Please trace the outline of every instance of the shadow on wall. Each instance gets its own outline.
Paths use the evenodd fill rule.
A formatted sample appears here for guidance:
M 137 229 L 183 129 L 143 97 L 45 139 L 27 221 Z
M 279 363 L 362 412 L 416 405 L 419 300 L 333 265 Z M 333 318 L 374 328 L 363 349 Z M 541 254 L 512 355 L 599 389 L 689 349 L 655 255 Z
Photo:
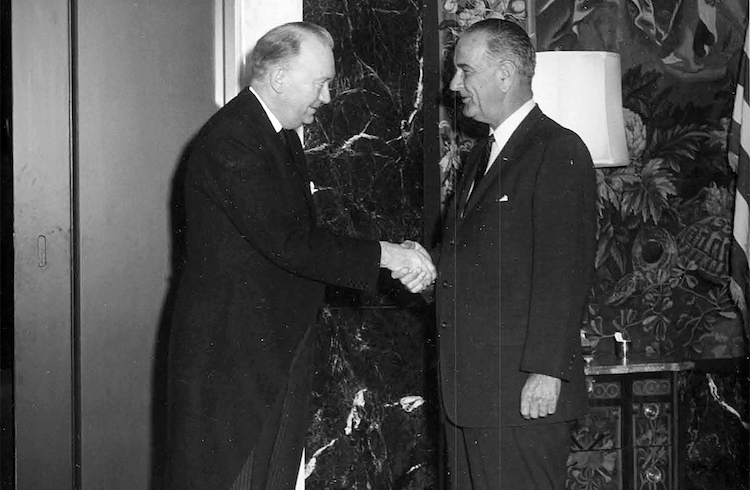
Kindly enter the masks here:
M 185 263 L 185 226 L 186 220 L 184 202 L 184 180 L 186 163 L 193 141 L 192 137 L 180 157 L 172 179 L 169 203 L 170 207 L 171 255 L 171 271 L 170 282 L 159 323 L 153 356 L 154 360 L 152 378 L 151 447 L 151 473 L 150 490 L 161 490 L 164 485 L 164 470 L 165 466 L 168 420 L 167 369 L 169 338 L 175 291 Z

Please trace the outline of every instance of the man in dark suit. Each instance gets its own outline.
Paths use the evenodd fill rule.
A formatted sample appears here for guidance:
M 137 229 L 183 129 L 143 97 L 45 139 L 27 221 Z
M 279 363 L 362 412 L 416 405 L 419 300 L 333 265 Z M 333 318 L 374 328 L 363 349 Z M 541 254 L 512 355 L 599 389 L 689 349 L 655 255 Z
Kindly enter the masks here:
M 294 129 L 313 122 L 316 109 L 330 101 L 329 85 L 335 73 L 331 34 L 319 26 L 301 22 L 279 26 L 260 38 L 251 56 L 251 85 L 216 113 L 199 132 L 188 157 L 185 175 L 186 231 L 186 265 L 177 290 L 169 350 L 169 432 L 166 485 L 169 490 L 245 490 L 294 488 L 306 433 L 316 315 L 323 300 L 325 283 L 364 290 L 376 288 L 379 267 L 414 272 L 404 284 L 415 293 L 434 280 L 436 272 L 425 249 L 411 242 L 402 245 L 336 236 L 316 226 L 310 181 L 301 143 Z
M 449 87 L 461 95 L 464 115 L 490 126 L 490 139 L 479 143 L 470 155 L 445 220 L 440 247 L 436 291 L 440 352 L 441 393 L 446 416 L 450 477 L 453 489 L 556 490 L 563 489 L 569 445 L 569 422 L 586 411 L 587 401 L 579 335 L 586 296 L 592 279 L 595 239 L 595 177 L 591 157 L 580 137 L 546 117 L 534 103 L 531 85 L 535 64 L 535 51 L 523 29 L 507 20 L 489 19 L 473 25 L 461 35 L 454 54 L 455 74 Z

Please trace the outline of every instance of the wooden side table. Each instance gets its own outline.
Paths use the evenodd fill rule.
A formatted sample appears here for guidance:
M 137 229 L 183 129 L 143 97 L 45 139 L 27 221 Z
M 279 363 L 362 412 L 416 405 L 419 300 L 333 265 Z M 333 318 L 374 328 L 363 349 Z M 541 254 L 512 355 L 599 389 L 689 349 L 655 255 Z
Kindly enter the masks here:
M 694 362 L 633 355 L 624 362 L 612 356 L 597 356 L 585 367 L 589 386 L 590 411 L 576 422 L 572 430 L 571 454 L 568 461 L 567 489 L 574 490 L 595 488 L 599 490 L 623 489 L 654 490 L 678 490 L 684 472 L 685 454 L 683 416 L 678 399 L 680 372 L 694 368 Z

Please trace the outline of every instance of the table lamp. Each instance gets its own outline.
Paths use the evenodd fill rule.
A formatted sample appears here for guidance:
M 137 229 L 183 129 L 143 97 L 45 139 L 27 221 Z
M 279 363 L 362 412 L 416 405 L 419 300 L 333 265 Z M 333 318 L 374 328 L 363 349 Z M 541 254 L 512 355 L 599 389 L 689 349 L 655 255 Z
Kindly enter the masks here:
M 626 166 L 629 161 L 626 139 L 622 104 L 620 56 L 616 53 L 597 51 L 545 51 L 536 53 L 536 69 L 532 84 L 534 99 L 545 114 L 563 126 L 575 131 L 586 144 L 591 154 L 595 167 L 607 167 Z

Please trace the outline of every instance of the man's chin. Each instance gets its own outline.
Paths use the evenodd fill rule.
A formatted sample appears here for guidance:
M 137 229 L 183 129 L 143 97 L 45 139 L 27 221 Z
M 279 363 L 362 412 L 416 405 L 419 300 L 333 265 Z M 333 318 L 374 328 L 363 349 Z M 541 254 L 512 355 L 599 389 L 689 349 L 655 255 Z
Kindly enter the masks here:
M 473 109 L 467 106 L 464 106 L 462 113 L 465 117 L 472 118 L 476 115 L 476 111 L 472 110 Z

